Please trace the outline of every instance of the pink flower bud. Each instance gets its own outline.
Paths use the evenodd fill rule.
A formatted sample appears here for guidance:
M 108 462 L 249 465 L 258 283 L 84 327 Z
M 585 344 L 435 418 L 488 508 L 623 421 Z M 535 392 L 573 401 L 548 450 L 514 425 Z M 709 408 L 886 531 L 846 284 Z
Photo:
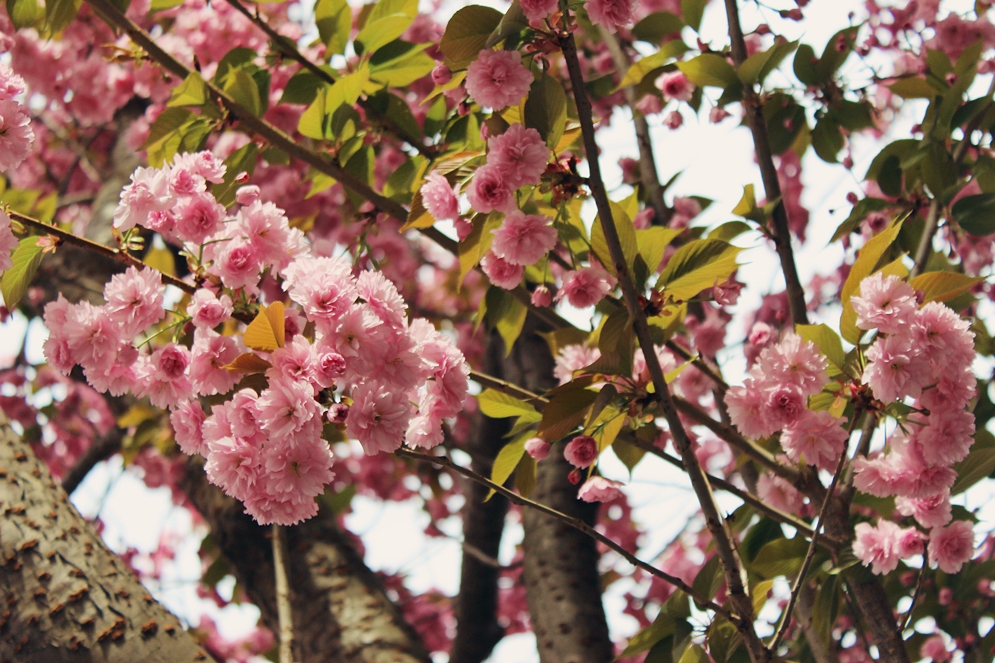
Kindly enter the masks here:
M 549 288 L 543 285 L 536 288 L 532 295 L 531 301 L 533 306 L 539 307 L 541 308 L 550 306 L 552 299 Z
M 452 73 L 448 67 L 441 63 L 432 70 L 431 74 L 433 82 L 437 85 L 444 85 L 450 81 L 452 77 Z
M 525 451 L 533 458 L 538 461 L 542 460 L 547 457 L 550 451 L 550 443 L 539 437 L 533 437 L 525 442 Z

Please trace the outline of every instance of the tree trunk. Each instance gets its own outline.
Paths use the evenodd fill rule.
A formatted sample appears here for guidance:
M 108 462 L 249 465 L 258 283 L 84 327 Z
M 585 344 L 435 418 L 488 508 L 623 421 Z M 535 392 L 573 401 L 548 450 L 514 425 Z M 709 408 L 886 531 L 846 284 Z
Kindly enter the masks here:
M 29 445 L 13 432 L 5 415 L 0 411 L 0 554 L 4 563 L 0 568 L 0 661 L 24 663 L 184 663 L 209 660 L 208 655 L 169 612 L 154 600 L 120 559 L 106 548 L 99 536 L 68 501 L 66 493 L 54 481 L 46 466 L 34 454 Z
M 428 663 L 429 657 L 417 635 L 387 596 L 380 580 L 365 564 L 336 522 L 333 514 L 322 508 L 317 516 L 287 530 L 289 575 L 295 639 L 295 661 L 302 663 Z M 211 534 L 230 564 L 232 572 L 252 602 L 260 608 L 264 623 L 275 633 L 278 629 L 274 571 L 269 527 L 261 527 L 243 512 L 242 505 L 208 482 L 201 462 L 191 460 L 181 487 L 211 527 Z
M 588 536 L 550 517 L 526 508 L 523 514 L 525 559 L 524 570 L 528 605 L 541 663 L 609 663 L 614 655 L 603 606 L 596 542 Z M 577 500 L 578 487 L 570 483 L 568 475 L 573 468 L 564 458 L 561 446 L 556 446 L 547 458 L 538 463 L 537 480 L 532 499 L 569 515 L 580 518 L 593 525 L 596 520 L 598 505 Z M 524 335 L 514 348 L 506 379 L 540 393 L 555 386 L 553 374 L 554 361 L 545 340 L 536 334 Z

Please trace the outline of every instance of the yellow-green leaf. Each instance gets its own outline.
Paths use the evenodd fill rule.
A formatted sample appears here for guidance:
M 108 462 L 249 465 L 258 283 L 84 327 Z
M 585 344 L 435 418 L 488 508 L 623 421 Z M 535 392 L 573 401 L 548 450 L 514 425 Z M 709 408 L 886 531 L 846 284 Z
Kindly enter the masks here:
M 582 388 L 577 388 L 564 391 L 556 395 L 543 409 L 538 435 L 552 443 L 573 432 L 577 426 L 583 422 L 589 409 L 597 397 L 597 392 Z
M 836 368 L 842 370 L 846 357 L 839 335 L 824 324 L 796 326 L 796 332 L 804 339 L 813 343 L 827 358 Z
M 639 84 L 648 73 L 663 66 L 673 59 L 681 55 L 688 50 L 688 46 L 681 39 L 675 39 L 663 45 L 657 52 L 647 56 L 632 64 L 614 91 Z
M 984 280 L 983 277 L 975 277 L 953 272 L 942 271 L 940 272 L 928 272 L 911 279 L 909 283 L 914 289 L 923 291 L 925 295 L 924 303 L 934 301 L 945 302 L 969 290 L 976 284 Z
M 525 443 L 531 436 L 527 433 L 517 438 L 503 447 L 499 452 L 493 463 L 490 480 L 499 485 L 503 485 L 508 479 L 514 471 L 525 452 L 524 447 Z M 486 498 L 488 499 L 496 492 L 492 489 Z
M 182 83 L 173 90 L 172 95 L 167 104 L 168 107 L 187 106 L 202 106 L 207 100 L 206 86 L 205 82 L 199 73 L 194 71 L 190 73 Z
M 352 11 L 347 0 L 317 0 L 314 6 L 314 16 L 320 39 L 326 46 L 326 55 L 343 54 L 348 43 L 352 25 Z
M 687 61 L 677 63 L 678 68 L 686 75 L 689 80 L 701 87 L 709 86 L 723 88 L 740 83 L 736 71 L 726 58 L 713 53 L 705 53 Z
M 38 243 L 40 238 L 36 236 L 31 236 L 20 240 L 18 245 L 11 254 L 12 266 L 4 272 L 0 278 L 0 292 L 3 296 L 5 306 L 10 310 L 14 310 L 27 290 L 39 267 L 43 257 L 42 248 Z
M 557 146 L 564 132 L 567 118 L 567 99 L 562 84 L 554 77 L 542 72 L 533 82 L 523 109 L 524 126 L 536 129 L 548 146 L 553 147 Z
M 489 388 L 477 396 L 480 409 L 486 416 L 493 418 L 504 418 L 516 416 L 537 414 L 535 408 L 529 403 L 493 389 Z
M 502 13 L 492 8 L 478 5 L 472 5 L 459 9 L 450 19 L 439 45 L 446 58 L 447 62 L 451 68 L 462 68 L 476 59 L 480 51 L 485 48 L 490 35 L 500 24 L 503 17 Z
M 686 301 L 702 291 L 726 280 L 739 267 L 736 258 L 742 249 L 720 240 L 706 239 L 692 241 L 680 248 L 671 258 L 659 278 L 657 288 L 676 301 Z
M 616 203 L 610 201 L 610 207 L 616 231 L 618 235 L 626 265 L 631 272 L 638 249 L 635 228 L 632 220 L 622 207 Z M 600 214 L 592 225 L 591 234 L 591 247 L 603 265 L 612 275 L 616 275 L 615 266 L 611 258 L 601 221 Z
M 355 40 L 362 45 L 364 53 L 373 53 L 383 46 L 400 37 L 411 24 L 417 15 L 418 7 L 418 0 L 379 0 L 370 13 Z
M 863 333 L 856 325 L 856 314 L 850 302 L 851 297 L 858 291 L 861 281 L 872 273 L 881 258 L 897 237 L 904 219 L 900 219 L 866 243 L 859 252 L 856 260 L 841 291 L 841 301 L 843 308 L 840 324 L 840 330 L 843 338 L 851 343 L 856 344 Z

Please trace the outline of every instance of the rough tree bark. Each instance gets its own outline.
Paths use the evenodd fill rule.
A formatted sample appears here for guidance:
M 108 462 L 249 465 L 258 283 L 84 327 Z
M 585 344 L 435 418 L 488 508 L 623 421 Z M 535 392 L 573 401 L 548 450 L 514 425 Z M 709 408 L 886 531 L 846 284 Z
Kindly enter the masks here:
M 526 508 L 523 514 L 525 559 L 524 570 L 528 605 L 541 663 L 606 663 L 612 660 L 614 653 L 603 606 L 596 542 L 586 535 L 548 516 Z M 564 458 L 561 447 L 556 447 L 548 457 L 538 464 L 536 486 L 531 499 L 594 525 L 599 505 L 577 500 L 578 487 L 570 483 L 568 475 L 573 468 Z M 553 358 L 544 339 L 534 333 L 521 339 L 517 345 L 521 375 L 506 374 L 505 378 L 539 393 L 555 386 Z
M 388 597 L 379 579 L 365 564 L 335 520 L 334 515 L 323 508 L 317 516 L 295 527 L 287 528 L 289 575 L 295 639 L 295 660 L 301 663 L 428 663 L 430 659 L 417 635 Z M 208 482 L 201 463 L 191 460 L 181 487 L 211 527 L 211 534 L 230 563 L 232 572 L 252 602 L 259 607 L 265 624 L 276 633 L 278 622 L 270 528 L 260 526 L 243 513 L 242 505 Z
M 69 502 L 65 491 L 55 483 L 48 469 L 34 454 L 29 445 L 13 432 L 5 415 L 0 411 L 0 552 L 0 661 L 23 663 L 183 663 L 210 660 L 208 655 L 180 625 L 177 619 L 156 602 L 116 555 L 107 549 L 98 535 Z
M 462 562 L 459 594 L 455 599 L 454 610 L 457 621 L 457 631 L 450 654 L 450 663 L 480 663 L 486 659 L 503 636 L 504 630 L 497 621 L 499 569 L 464 551 Z M 467 481 L 464 485 L 465 503 L 462 510 L 464 544 L 493 559 L 497 559 L 508 507 L 507 499 L 497 494 L 485 502 L 489 490 L 479 483 Z M 510 429 L 510 419 L 493 419 L 480 414 L 467 448 L 472 458 L 471 469 L 484 476 L 490 476 L 494 459 L 505 441 L 504 436 Z M 488 340 L 484 361 L 484 372 L 504 380 L 503 360 L 504 345 L 499 335 L 494 331 Z

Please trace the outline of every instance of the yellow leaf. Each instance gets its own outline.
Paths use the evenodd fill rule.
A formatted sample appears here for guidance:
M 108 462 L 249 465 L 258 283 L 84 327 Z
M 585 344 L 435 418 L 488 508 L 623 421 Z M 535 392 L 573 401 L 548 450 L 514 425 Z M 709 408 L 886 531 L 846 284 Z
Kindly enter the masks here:
M 414 195 L 407 221 L 399 231 L 404 232 L 410 229 L 420 229 L 432 227 L 435 223 L 435 219 L 424 207 L 421 191 L 419 188 Z
M 116 423 L 118 427 L 125 429 L 136 426 L 147 420 L 155 419 L 157 413 L 150 408 L 139 403 L 131 406 L 125 413 L 118 417 Z
M 559 154 L 570 148 L 580 135 L 581 131 L 579 124 L 573 127 L 569 121 L 567 127 L 554 149 L 554 154 Z
M 269 306 L 262 308 L 257 316 L 247 327 L 244 336 L 244 341 L 247 346 L 255 350 L 269 352 L 285 345 L 284 307 L 281 302 L 275 302 Z
M 264 372 L 272 366 L 269 362 L 252 353 L 243 353 L 229 364 L 222 367 L 227 371 L 237 373 L 259 373 Z

